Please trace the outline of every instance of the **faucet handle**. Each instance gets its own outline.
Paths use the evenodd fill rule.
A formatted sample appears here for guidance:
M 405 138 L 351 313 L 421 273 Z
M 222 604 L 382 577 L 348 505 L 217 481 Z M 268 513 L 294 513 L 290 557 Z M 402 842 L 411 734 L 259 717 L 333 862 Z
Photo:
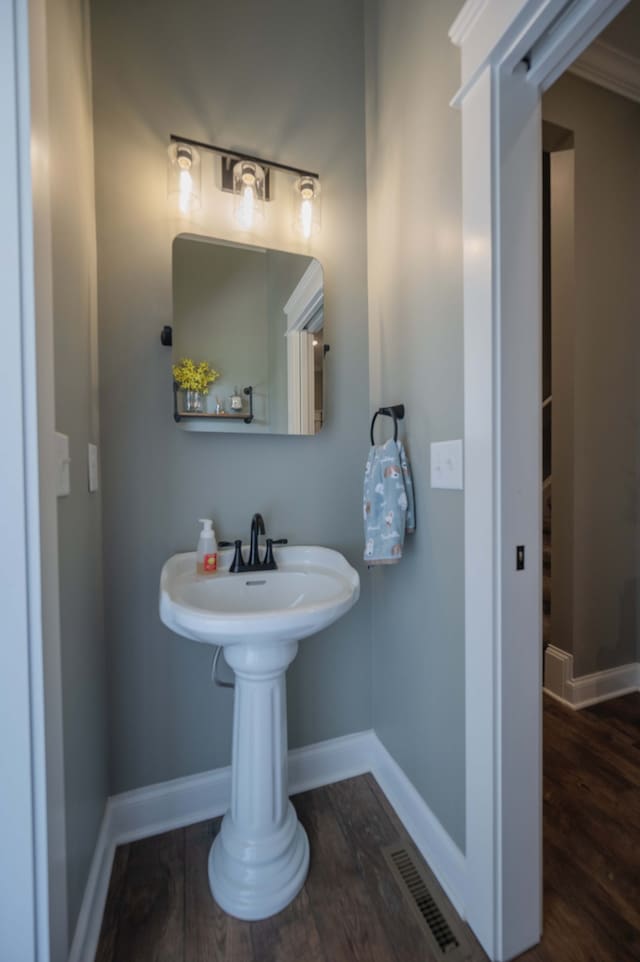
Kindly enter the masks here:
M 278 539 L 276 540 L 269 538 L 266 541 L 266 551 L 263 565 L 266 570 L 273 570 L 277 568 L 273 553 L 273 545 L 283 545 L 288 544 L 288 539 Z
M 242 552 L 242 543 L 241 539 L 237 539 L 234 543 L 235 551 L 233 559 L 229 569 L 231 573 L 236 573 L 246 571 L 246 564 Z
M 227 541 L 219 541 L 218 543 L 218 547 L 224 548 L 233 546 L 233 542 Z

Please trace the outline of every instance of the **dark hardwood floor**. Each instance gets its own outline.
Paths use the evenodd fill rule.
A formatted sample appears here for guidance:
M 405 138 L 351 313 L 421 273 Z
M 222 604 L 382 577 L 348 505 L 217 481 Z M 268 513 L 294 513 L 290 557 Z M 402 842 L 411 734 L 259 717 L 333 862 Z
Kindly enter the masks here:
M 285 911 L 262 922 L 244 923 L 225 915 L 210 897 L 206 860 L 221 819 L 204 822 L 117 848 L 96 962 L 437 962 L 428 941 L 383 857 L 382 848 L 390 843 L 411 843 L 372 776 L 366 775 L 295 796 L 292 800 L 311 841 L 311 862 L 309 876 L 302 892 Z
M 96 962 L 437 962 L 428 941 L 383 858 L 381 847 L 408 838 L 373 777 L 364 776 L 298 795 L 293 800 L 311 842 L 312 859 L 308 881 L 298 898 L 279 915 L 258 923 L 242 923 L 221 913 L 208 893 L 207 854 L 220 820 L 202 823 L 120 847 L 116 853 Z M 521 956 L 519 962 L 640 962 L 640 695 L 631 695 L 576 713 L 545 697 L 544 714 L 544 808 L 545 932 L 542 944 Z M 466 928 L 472 962 L 486 962 L 486 957 Z
M 636 693 L 576 712 L 545 696 L 544 707 L 544 933 L 541 945 L 521 956 L 519 962 L 640 962 L 640 694 Z

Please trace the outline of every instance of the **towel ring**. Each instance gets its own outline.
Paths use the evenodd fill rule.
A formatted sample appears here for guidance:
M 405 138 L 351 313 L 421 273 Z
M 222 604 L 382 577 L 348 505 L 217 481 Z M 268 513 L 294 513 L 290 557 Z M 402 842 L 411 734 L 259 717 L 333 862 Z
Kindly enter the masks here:
M 382 415 L 392 417 L 394 422 L 394 441 L 397 442 L 398 436 L 398 420 L 404 419 L 405 413 L 405 409 L 404 404 L 400 404 L 378 408 L 375 412 L 372 419 L 370 431 L 371 445 L 375 446 L 374 435 L 374 426 L 378 415 Z

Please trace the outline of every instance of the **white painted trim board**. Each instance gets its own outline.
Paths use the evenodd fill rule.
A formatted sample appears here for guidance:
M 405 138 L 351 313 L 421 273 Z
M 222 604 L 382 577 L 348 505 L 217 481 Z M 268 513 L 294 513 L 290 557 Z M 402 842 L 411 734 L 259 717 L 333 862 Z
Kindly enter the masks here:
M 549 644 L 545 652 L 545 684 L 544 691 L 551 696 L 574 710 L 579 710 L 601 702 L 635 692 L 640 691 L 640 662 L 631 663 L 582 676 L 574 677 L 573 668 L 573 655 Z
M 114 796 L 108 800 L 93 859 L 68 962 L 87 962 L 93 958 L 97 947 L 114 855 L 117 845 L 221 815 L 228 809 L 231 784 L 231 769 L 227 767 L 162 783 Z M 289 793 L 294 794 L 369 772 L 373 774 L 417 848 L 426 860 L 459 914 L 464 917 L 465 857 L 448 835 L 422 798 L 372 730 L 368 730 L 289 751 Z

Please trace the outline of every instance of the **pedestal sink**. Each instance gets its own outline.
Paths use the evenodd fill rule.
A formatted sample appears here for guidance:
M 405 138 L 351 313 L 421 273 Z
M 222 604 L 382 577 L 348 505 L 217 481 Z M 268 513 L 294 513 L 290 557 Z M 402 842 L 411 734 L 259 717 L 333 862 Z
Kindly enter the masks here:
M 325 628 L 346 613 L 359 597 L 359 575 L 338 552 L 326 548 L 290 546 L 276 549 L 277 570 L 230 574 L 231 551 L 221 552 L 220 569 L 216 575 L 197 575 L 195 553 L 174 555 L 163 567 L 160 586 L 160 616 L 165 625 L 186 638 L 224 648 L 224 658 L 235 673 L 231 804 L 209 855 L 209 878 L 212 895 L 223 910 L 242 920 L 262 919 L 281 911 L 302 888 L 308 871 L 309 849 L 307 837 L 288 798 L 285 670 L 297 654 L 299 641 Z

